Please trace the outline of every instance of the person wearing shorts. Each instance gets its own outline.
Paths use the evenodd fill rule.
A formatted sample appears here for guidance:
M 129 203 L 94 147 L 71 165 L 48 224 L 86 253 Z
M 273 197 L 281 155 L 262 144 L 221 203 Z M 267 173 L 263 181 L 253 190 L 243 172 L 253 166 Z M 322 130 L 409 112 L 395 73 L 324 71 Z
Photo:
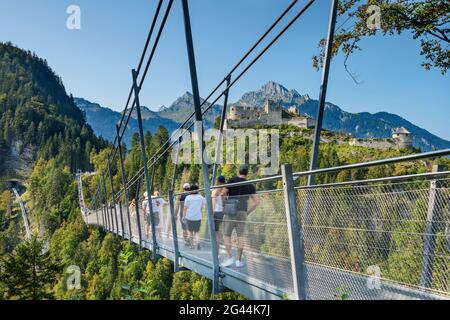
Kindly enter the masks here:
M 201 221 L 202 220 L 187 220 L 187 228 L 190 233 L 198 233 L 200 231 Z
M 206 201 L 204 197 L 198 193 L 198 186 L 195 185 L 191 187 L 191 193 L 185 198 L 184 205 L 184 218 L 186 222 L 189 233 L 188 243 L 190 248 L 193 249 L 195 248 L 200 249 L 200 245 L 198 237 L 198 233 L 200 230 L 202 215 L 202 210 L 206 203 Z
M 144 192 L 144 199 L 142 203 L 143 212 L 144 218 L 145 216 L 144 229 L 144 233 L 147 238 L 151 237 L 150 236 L 149 228 L 150 224 L 150 210 L 149 206 L 148 193 L 146 192 Z
M 221 242 L 223 230 L 222 225 L 224 215 L 223 212 L 223 187 L 218 187 L 220 188 L 215 188 L 212 192 L 212 204 L 214 211 L 214 221 L 216 234 L 216 238 L 217 248 L 219 248 Z M 216 186 L 220 186 L 226 183 L 225 177 L 221 176 L 217 177 L 217 182 Z
M 252 184 L 244 184 L 236 186 L 224 187 L 221 195 L 230 197 L 233 199 L 238 199 L 237 206 L 237 212 L 232 216 L 225 214 L 223 219 L 224 239 L 227 257 L 221 265 L 223 267 L 228 267 L 234 264 L 237 267 L 243 267 L 242 256 L 243 251 L 245 224 L 246 224 L 247 216 L 256 209 L 259 204 L 259 199 L 256 194 L 256 187 Z M 239 170 L 239 176 L 232 177 L 228 182 L 228 184 L 238 183 L 247 181 L 248 171 L 248 167 L 242 164 Z M 231 237 L 234 230 L 237 236 L 237 255 L 236 259 L 232 256 Z
M 161 236 L 161 231 L 163 223 L 162 221 L 163 217 L 162 211 L 163 207 L 166 203 L 162 197 L 160 197 L 160 195 L 158 191 L 154 191 L 154 193 L 152 197 L 151 198 L 152 209 L 155 219 L 154 218 L 155 225 L 155 229 L 157 237 L 160 238 Z
M 178 198 L 175 209 L 175 214 L 178 215 L 180 222 L 183 234 L 183 238 L 185 242 L 185 245 L 188 245 L 188 229 L 184 219 L 183 220 L 184 214 L 183 215 L 184 209 L 184 203 L 185 199 L 189 194 L 190 189 L 191 187 L 189 183 L 184 183 L 183 185 L 183 189 L 184 193 L 181 194 Z

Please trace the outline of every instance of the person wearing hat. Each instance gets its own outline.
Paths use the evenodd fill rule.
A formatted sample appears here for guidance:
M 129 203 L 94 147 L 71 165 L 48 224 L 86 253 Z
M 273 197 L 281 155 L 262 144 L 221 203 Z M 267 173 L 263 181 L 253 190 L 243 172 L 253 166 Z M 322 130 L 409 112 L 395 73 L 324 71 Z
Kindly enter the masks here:
M 244 234 L 247 216 L 256 209 L 259 204 L 259 199 L 256 193 L 256 187 L 252 184 L 243 184 L 243 185 L 224 187 L 223 190 L 222 195 L 228 197 L 225 205 L 234 201 L 235 212 L 228 212 L 224 210 L 223 228 L 224 240 L 227 257 L 221 265 L 223 267 L 228 267 L 234 264 L 237 267 L 244 267 L 242 260 L 243 246 L 245 241 Z M 228 182 L 228 184 L 243 182 L 247 181 L 247 177 L 249 171 L 247 165 L 241 165 L 239 169 L 239 175 L 231 178 Z M 231 243 L 231 236 L 234 230 L 236 231 L 237 237 L 237 255 L 236 259 L 232 256 Z
M 223 221 L 223 208 L 224 196 L 222 195 L 223 191 L 223 187 L 219 187 L 213 189 L 211 196 L 212 196 L 212 204 L 214 211 L 214 221 L 215 225 L 216 237 L 217 248 L 219 248 L 221 242 L 222 236 L 222 230 L 221 225 Z M 226 183 L 225 177 L 219 176 L 217 180 L 216 186 L 220 186 Z
M 185 199 L 189 194 L 191 187 L 189 183 L 184 183 L 183 185 L 183 189 L 184 193 L 181 194 L 178 198 L 176 202 L 175 213 L 176 217 L 178 215 L 182 229 L 183 234 L 183 238 L 185 242 L 185 245 L 188 245 L 188 236 L 189 236 L 186 222 L 183 220 L 184 204 Z

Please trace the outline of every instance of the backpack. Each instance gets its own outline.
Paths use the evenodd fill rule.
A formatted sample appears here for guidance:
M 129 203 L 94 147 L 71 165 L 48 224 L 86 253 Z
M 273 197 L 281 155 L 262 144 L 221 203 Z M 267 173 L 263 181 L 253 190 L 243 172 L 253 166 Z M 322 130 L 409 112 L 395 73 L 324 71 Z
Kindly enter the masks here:
M 229 216 L 234 216 L 236 215 L 238 211 L 239 199 L 235 199 L 231 198 L 228 197 L 225 201 L 223 207 L 223 213 Z
M 224 201 L 223 210 L 224 214 L 225 214 L 232 217 L 237 215 L 239 206 L 240 198 L 233 198 L 237 196 L 232 196 L 231 198 L 229 197 Z M 241 186 L 237 186 L 238 190 L 239 191 L 238 196 L 240 196 L 241 190 Z

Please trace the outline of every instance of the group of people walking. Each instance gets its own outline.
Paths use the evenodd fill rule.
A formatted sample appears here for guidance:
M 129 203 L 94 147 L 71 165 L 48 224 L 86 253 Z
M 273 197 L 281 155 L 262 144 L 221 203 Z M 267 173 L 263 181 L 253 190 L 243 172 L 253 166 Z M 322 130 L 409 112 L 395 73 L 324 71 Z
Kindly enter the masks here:
M 245 241 L 244 237 L 245 225 L 248 215 L 254 211 L 259 204 L 255 186 L 246 182 L 248 174 L 248 167 L 244 165 L 239 168 L 239 174 L 226 181 L 225 177 L 219 176 L 211 194 L 217 246 L 224 256 L 221 267 L 243 267 L 242 255 Z M 183 183 L 183 191 L 177 198 L 175 209 L 175 213 L 181 224 L 185 246 L 191 249 L 201 249 L 199 234 L 202 224 L 202 212 L 206 205 L 206 198 L 199 193 L 199 188 L 197 184 Z M 145 192 L 142 206 L 147 218 L 144 229 L 145 233 L 149 235 L 150 217 L 150 212 L 153 212 L 153 221 L 157 237 L 161 237 L 162 222 L 166 215 L 163 215 L 163 207 L 168 203 L 155 191 L 149 202 L 147 191 Z M 232 247 L 232 233 L 236 232 L 236 253 L 234 257 Z M 221 245 L 223 238 L 224 251 Z M 150 211 L 150 204 L 153 209 Z

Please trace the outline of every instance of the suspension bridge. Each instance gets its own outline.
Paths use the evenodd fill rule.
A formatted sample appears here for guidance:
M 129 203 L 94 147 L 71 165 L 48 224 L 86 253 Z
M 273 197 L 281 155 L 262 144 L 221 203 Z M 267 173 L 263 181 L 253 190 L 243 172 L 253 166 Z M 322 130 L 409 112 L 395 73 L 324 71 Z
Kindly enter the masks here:
M 449 299 L 450 197 L 448 186 L 450 172 L 436 167 L 430 172 L 409 175 L 339 183 L 316 184 L 314 178 L 319 175 L 406 162 L 420 162 L 450 155 L 450 149 L 330 168 L 317 169 L 317 163 L 336 20 L 338 0 L 332 0 L 314 136 L 310 170 L 302 172 L 293 172 L 290 164 L 282 165 L 282 174 L 225 186 L 231 187 L 249 183 L 258 186 L 259 206 L 247 219 L 239 222 L 244 226 L 244 267 L 222 267 L 221 242 L 217 243 L 211 194 L 214 188 L 218 164 L 208 165 L 203 155 L 205 145 L 202 135 L 205 115 L 219 99 L 224 98 L 219 132 L 223 134 L 229 91 L 235 84 L 316 1 L 310 0 L 298 8 L 299 1 L 293 1 L 250 48 L 202 103 L 200 99 L 188 1 L 181 0 L 188 61 L 194 101 L 194 112 L 180 125 L 179 132 L 196 131 L 202 164 L 203 192 L 206 199 L 206 208 L 203 213 L 200 248 L 192 249 L 184 245 L 179 216 L 180 194 L 174 191 L 179 163 L 175 162 L 171 185 L 166 195 L 162 196 L 165 203 L 156 222 L 152 204 L 147 215 L 142 205 L 144 190 L 152 195 L 156 167 L 162 156 L 174 150 L 178 154 L 183 135 L 168 140 L 148 159 L 145 147 L 139 96 L 174 2 L 159 0 L 137 68 L 132 70 L 132 84 L 121 120 L 116 126 L 117 134 L 103 170 L 90 174 L 97 182 L 97 190 L 85 197 L 83 190 L 83 172 L 78 172 L 77 176 L 80 205 L 83 218 L 87 224 L 101 228 L 151 251 L 155 260 L 163 256 L 173 261 L 175 272 L 183 268 L 191 270 L 212 280 L 213 293 L 229 288 L 251 299 Z M 125 169 L 122 139 L 134 109 L 137 115 L 143 167 L 129 180 Z M 120 171 L 121 185 L 114 184 L 111 164 L 117 161 Z M 281 182 L 282 189 L 264 190 L 265 182 Z M 308 179 L 306 186 L 300 186 L 296 181 L 303 177 Z M 286 22 L 287 14 L 295 10 L 293 17 Z M 221 153 L 219 141 L 216 151 L 217 158 Z M 280 30 L 270 39 L 278 26 Z

